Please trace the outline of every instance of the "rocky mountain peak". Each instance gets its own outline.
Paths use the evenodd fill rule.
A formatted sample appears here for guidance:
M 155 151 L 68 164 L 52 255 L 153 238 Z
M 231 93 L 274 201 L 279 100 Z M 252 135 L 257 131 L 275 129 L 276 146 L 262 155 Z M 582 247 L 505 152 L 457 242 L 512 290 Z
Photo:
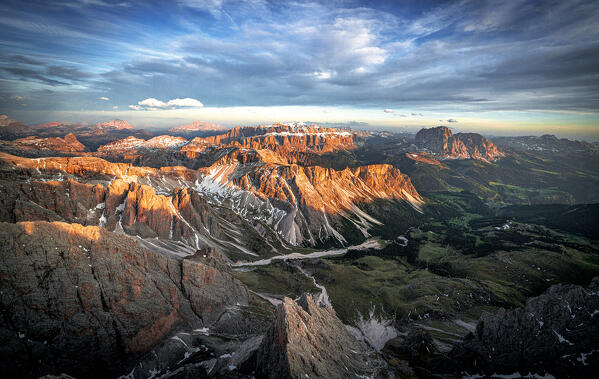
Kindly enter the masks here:
M 68 153 L 69 152 L 82 152 L 86 150 L 86 146 L 79 142 L 75 135 L 69 132 L 64 138 L 56 137 L 42 138 L 35 136 L 22 138 L 15 140 L 10 143 L 13 147 L 23 150 L 28 150 L 51 151 Z
M 107 122 L 99 123 L 98 122 L 97 126 L 102 127 L 108 127 L 113 128 L 118 130 L 129 129 L 133 129 L 132 125 L 127 122 L 128 121 L 117 119 L 112 120 Z
M 202 121 L 194 121 L 189 124 L 184 125 L 170 128 L 168 131 L 171 132 L 180 132 L 187 133 L 185 132 L 205 131 L 209 131 L 222 130 L 226 129 L 222 125 L 210 123 Z
M 505 155 L 489 140 L 478 133 L 459 133 L 454 135 L 449 127 L 441 126 L 432 128 L 422 129 L 416 134 L 415 143 L 419 148 L 427 150 L 443 159 L 476 159 L 492 161 L 497 160 Z
M 317 305 L 311 295 L 305 294 L 296 301 L 286 297 L 275 309 L 275 320 L 265 336 L 257 354 L 257 376 L 271 378 L 298 378 L 374 377 L 379 376 L 386 366 L 374 351 L 351 335 L 330 307 Z

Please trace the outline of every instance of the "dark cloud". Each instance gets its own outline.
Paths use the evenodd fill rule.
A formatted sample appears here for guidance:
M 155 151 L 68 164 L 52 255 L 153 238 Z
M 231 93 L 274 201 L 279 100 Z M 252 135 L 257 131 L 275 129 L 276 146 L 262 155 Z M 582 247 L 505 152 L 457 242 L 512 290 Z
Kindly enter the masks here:
M 47 77 L 40 73 L 40 71 L 36 70 L 14 67 L 0 67 L 0 69 L 13 75 L 20 79 L 41 82 L 41 83 L 53 86 L 58 86 L 67 85 L 68 83 L 52 79 Z
M 450 118 L 446 120 L 446 122 L 451 123 L 457 123 L 458 121 L 456 119 Z
M 11 57 L 10 55 L 10 60 L 17 63 L 20 63 L 32 65 L 43 65 L 43 62 L 40 61 L 26 56 L 20 55 L 12 55 Z

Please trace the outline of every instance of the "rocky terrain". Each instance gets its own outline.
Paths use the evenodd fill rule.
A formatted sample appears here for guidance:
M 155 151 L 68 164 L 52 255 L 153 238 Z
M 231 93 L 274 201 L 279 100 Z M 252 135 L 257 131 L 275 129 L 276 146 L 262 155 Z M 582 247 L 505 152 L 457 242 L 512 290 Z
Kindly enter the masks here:
M 349 333 L 330 307 L 325 304 L 316 304 L 311 296 L 304 294 L 296 301 L 286 298 L 276 307 L 274 323 L 267 332 L 257 353 L 256 360 L 257 364 L 256 373 L 258 377 L 273 378 L 298 378 L 311 377 L 322 378 L 363 377 L 384 377 L 388 375 L 384 361 L 371 348 L 360 342 Z
M 17 140 L 2 142 L 8 147 L 17 150 L 25 150 L 46 151 L 60 153 L 79 153 L 87 150 L 86 146 L 79 142 L 74 134 L 70 133 L 63 137 L 65 138 L 55 137 L 41 138 L 34 136 L 16 139 Z
M 211 327 L 231 305 L 239 306 L 248 305 L 249 295 L 246 288 L 228 274 L 226 268 L 215 259 L 179 260 L 145 249 L 128 238 L 94 226 L 85 227 L 75 223 L 37 222 L 1 223 L 0 233 L 2 261 L 0 272 L 1 304 L 3 316 L 0 322 L 2 359 L 0 363 L 4 374 L 14 377 L 36 377 L 48 373 L 68 372 L 76 377 L 97 377 L 116 376 L 123 373 L 135 358 L 148 351 L 178 327 L 190 330 Z
M 599 337 L 599 326 L 597 322 L 599 315 L 599 278 L 595 278 L 587 288 L 573 285 L 555 285 L 542 295 L 528 300 L 525 307 L 510 310 L 500 309 L 496 314 L 484 313 L 478 323 L 475 332 L 453 353 L 462 356 L 475 354 L 476 367 L 468 367 L 465 371 L 477 370 L 490 374 L 494 372 L 509 373 L 527 371 L 541 373 L 546 372 L 556 377 L 585 377 L 592 374 L 594 368 L 599 362 L 599 353 L 596 342 Z
M 496 144 L 476 133 L 456 133 L 445 127 L 422 129 L 417 135 L 356 131 L 293 123 L 222 129 L 200 122 L 150 133 L 121 120 L 85 125 L 58 122 L 31 126 L 1 116 L 0 171 L 0 252 L 4 263 L 0 270 L 0 356 L 0 368 L 10 376 L 34 378 L 64 373 L 77 377 L 180 378 L 203 377 L 434 377 L 526 373 L 564 377 L 586 376 L 597 366 L 596 294 L 599 265 L 595 226 L 599 188 L 597 156 L 587 151 L 573 152 L 580 144 L 538 136 L 538 142 L 558 144 L 562 150 L 517 147 L 506 138 Z

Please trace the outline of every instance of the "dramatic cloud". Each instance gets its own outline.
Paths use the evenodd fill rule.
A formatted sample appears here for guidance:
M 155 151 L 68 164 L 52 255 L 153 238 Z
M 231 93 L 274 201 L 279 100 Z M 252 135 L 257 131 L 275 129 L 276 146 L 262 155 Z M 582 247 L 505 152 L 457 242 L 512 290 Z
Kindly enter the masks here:
M 500 1 L 452 0 L 445 2 L 403 2 L 391 6 L 383 2 L 347 1 L 292 2 L 228 0 L 183 0 L 167 3 L 140 1 L 132 7 L 103 5 L 111 2 L 98 0 L 70 4 L 49 2 L 25 9 L 14 2 L 3 3 L 0 14 L 0 32 L 5 43 L 0 44 L 0 113 L 8 113 L 18 105 L 9 97 L 15 93 L 24 95 L 31 110 L 85 110 L 98 105 L 98 94 L 111 93 L 110 101 L 121 109 L 154 110 L 202 107 L 197 97 L 212 107 L 275 106 L 314 106 L 368 109 L 381 118 L 392 119 L 379 111 L 385 107 L 421 121 L 441 119 L 449 113 L 465 124 L 464 114 L 499 118 L 511 111 L 512 120 L 543 123 L 528 112 L 570 115 L 570 122 L 599 126 L 599 79 L 599 2 L 590 0 L 554 1 Z M 591 114 L 591 119 L 581 123 L 579 114 Z M 150 94 L 171 100 L 145 99 Z
M 198 108 L 203 107 L 203 103 L 195 99 L 189 98 L 178 98 L 174 99 L 164 102 L 154 98 L 148 98 L 144 100 L 139 101 L 137 105 L 129 105 L 129 108 L 136 110 L 147 110 L 170 109 L 174 109 L 182 107 L 189 108 Z

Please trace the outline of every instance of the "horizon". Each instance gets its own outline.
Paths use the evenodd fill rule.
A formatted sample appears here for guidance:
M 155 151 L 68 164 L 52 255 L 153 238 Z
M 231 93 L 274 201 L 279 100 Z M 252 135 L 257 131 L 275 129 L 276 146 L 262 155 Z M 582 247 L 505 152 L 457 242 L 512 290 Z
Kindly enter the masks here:
M 151 2 L 93 1 L 83 0 L 71 2 L 31 2 L 25 11 L 16 0 L 2 3 L 0 21 L 0 113 L 30 125 L 54 121 L 92 123 L 117 118 L 151 129 L 180 125 L 196 120 L 231 126 L 303 120 L 335 124 L 359 123 L 367 129 L 403 130 L 442 125 L 488 135 L 535 135 L 552 134 L 571 139 L 599 140 L 599 63 L 599 23 L 599 4 L 588 0 L 556 4 L 544 1 L 511 3 L 508 7 L 498 2 L 450 1 L 406 1 L 396 4 L 358 1 L 282 3 L 265 1 L 187 0 L 161 6 Z
M 136 130 L 145 130 L 151 132 L 166 132 L 170 128 L 177 127 L 190 124 L 195 121 L 218 125 L 227 130 L 237 127 L 246 127 L 267 126 L 279 123 L 283 124 L 288 123 L 299 123 L 314 124 L 322 127 L 341 128 L 349 129 L 353 131 L 380 132 L 388 132 L 402 134 L 414 134 L 423 129 L 439 127 L 447 127 L 455 133 L 478 133 L 488 138 L 501 137 L 525 137 L 529 136 L 538 137 L 545 135 L 553 135 L 559 138 L 584 141 L 592 143 L 599 143 L 599 136 L 587 138 L 583 136 L 569 135 L 560 133 L 558 129 L 549 129 L 539 133 L 511 133 L 507 130 L 496 129 L 494 134 L 492 130 L 481 130 L 478 128 L 466 128 L 449 123 L 443 123 L 441 119 L 436 123 L 413 125 L 392 126 L 380 125 L 374 125 L 364 122 L 357 121 L 333 122 L 322 122 L 310 120 L 277 120 L 273 119 L 269 122 L 222 123 L 212 121 L 177 118 L 165 118 L 164 122 L 159 124 L 136 124 L 126 119 L 120 118 L 102 119 L 98 119 L 94 121 L 77 121 L 76 116 L 70 121 L 48 120 L 44 122 L 34 123 L 23 123 L 28 126 L 34 126 L 56 122 L 75 125 L 92 125 L 115 120 L 126 121 Z M 0 115 L 17 122 L 21 122 L 21 120 L 16 120 L 5 114 Z

